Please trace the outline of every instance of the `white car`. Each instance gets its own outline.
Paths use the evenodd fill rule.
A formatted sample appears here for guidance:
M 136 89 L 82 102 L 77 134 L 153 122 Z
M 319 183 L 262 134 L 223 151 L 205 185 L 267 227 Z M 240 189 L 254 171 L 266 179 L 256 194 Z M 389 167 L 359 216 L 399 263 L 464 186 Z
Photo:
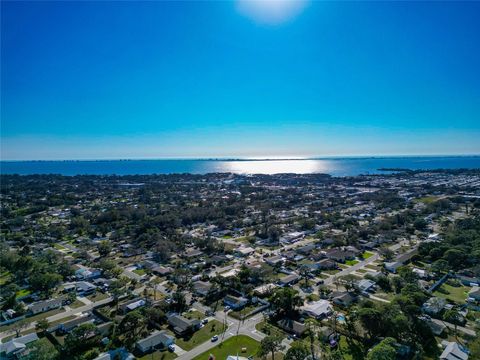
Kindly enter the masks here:
M 218 340 L 218 336 L 216 335 L 212 337 L 211 340 L 213 342 L 217 341 Z

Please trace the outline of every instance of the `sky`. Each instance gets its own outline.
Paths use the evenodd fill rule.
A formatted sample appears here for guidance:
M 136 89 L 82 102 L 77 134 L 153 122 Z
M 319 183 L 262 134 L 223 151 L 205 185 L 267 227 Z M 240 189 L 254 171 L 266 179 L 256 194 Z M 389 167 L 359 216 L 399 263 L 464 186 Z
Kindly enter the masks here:
M 328 2 L 297 0 L 234 1 L 108 2 L 1 2 L 1 160 L 141 158 L 267 157 L 297 157 L 359 155 L 480 154 L 480 2 Z

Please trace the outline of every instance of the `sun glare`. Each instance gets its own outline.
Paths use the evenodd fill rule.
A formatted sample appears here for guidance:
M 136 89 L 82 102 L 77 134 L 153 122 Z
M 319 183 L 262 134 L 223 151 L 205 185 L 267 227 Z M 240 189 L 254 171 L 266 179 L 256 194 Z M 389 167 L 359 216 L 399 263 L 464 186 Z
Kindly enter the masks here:
M 239 12 L 257 22 L 274 25 L 289 21 L 302 12 L 308 3 L 308 0 L 237 0 L 237 8 Z

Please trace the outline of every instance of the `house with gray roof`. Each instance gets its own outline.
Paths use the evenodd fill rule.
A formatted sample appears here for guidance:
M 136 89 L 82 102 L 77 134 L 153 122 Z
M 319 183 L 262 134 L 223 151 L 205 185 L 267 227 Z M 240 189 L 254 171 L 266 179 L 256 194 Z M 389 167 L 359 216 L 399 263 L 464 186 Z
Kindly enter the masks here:
M 32 333 L 20 337 L 11 339 L 11 340 L 4 343 L 0 344 L 0 358 L 10 358 L 19 357 L 27 349 L 27 345 L 39 339 L 36 333 Z
M 61 298 L 57 298 L 55 299 L 51 299 L 43 301 L 39 301 L 31 304 L 28 307 L 28 311 L 33 315 L 41 313 L 62 307 L 63 303 L 63 299 Z
M 135 346 L 138 351 L 143 354 L 150 352 L 156 349 L 162 349 L 166 348 L 170 345 L 173 345 L 176 339 L 163 329 L 162 331 L 156 331 L 147 337 L 142 339 L 137 342 Z

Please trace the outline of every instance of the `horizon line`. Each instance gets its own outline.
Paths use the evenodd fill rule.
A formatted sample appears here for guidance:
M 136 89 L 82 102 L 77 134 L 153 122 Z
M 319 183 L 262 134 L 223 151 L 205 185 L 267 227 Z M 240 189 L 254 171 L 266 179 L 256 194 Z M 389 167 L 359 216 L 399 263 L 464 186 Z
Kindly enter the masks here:
M 480 157 L 480 153 L 466 153 L 464 154 L 392 154 L 386 155 L 376 154 L 354 155 L 323 155 L 307 157 L 233 157 L 229 156 L 223 157 L 220 156 L 216 157 L 164 157 L 114 158 L 81 158 L 77 159 L 73 158 L 68 159 L 64 158 L 54 159 L 0 159 L 0 162 L 77 162 L 88 161 L 92 162 L 111 161 L 287 161 L 310 160 L 324 160 L 347 159 L 385 158 L 407 158 L 430 157 Z

